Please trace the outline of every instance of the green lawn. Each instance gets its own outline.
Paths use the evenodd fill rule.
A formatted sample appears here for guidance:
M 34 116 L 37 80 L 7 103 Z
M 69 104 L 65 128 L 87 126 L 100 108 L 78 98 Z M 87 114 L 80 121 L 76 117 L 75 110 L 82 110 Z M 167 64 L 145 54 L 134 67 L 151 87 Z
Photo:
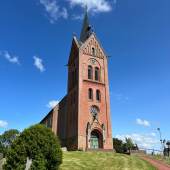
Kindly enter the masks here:
M 156 170 L 156 168 L 155 168 L 148 163 L 135 156 L 131 156 L 113 153 L 107 152 L 109 153 L 103 152 L 64 152 L 63 155 L 63 163 L 60 167 L 60 170 L 105 170 Z
M 165 161 L 166 163 L 170 165 L 170 158 L 166 158 Z

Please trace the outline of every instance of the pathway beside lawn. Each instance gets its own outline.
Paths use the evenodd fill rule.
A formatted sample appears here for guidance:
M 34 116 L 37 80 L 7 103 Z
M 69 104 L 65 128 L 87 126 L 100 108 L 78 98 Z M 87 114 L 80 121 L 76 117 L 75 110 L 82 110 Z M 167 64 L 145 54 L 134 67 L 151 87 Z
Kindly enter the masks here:
M 153 165 L 153 166 L 157 167 L 158 170 L 170 170 L 170 166 L 161 161 L 154 159 L 151 158 L 147 156 L 142 156 L 141 158 L 147 161 Z

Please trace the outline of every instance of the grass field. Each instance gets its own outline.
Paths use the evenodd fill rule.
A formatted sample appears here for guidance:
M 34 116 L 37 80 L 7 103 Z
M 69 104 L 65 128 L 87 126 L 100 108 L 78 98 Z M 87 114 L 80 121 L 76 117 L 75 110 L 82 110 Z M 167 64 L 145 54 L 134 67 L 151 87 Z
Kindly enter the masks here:
M 60 167 L 60 170 L 157 170 L 153 166 L 146 162 L 135 156 L 131 156 L 113 153 L 97 152 L 64 152 L 63 155 L 63 163 Z

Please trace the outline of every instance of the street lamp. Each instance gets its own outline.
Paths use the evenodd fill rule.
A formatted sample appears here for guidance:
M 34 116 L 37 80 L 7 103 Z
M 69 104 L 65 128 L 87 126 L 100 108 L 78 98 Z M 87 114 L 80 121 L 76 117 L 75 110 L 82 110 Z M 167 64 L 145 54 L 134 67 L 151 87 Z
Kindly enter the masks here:
M 160 136 L 161 147 L 162 153 L 164 148 L 163 145 L 165 141 L 165 139 L 163 142 L 162 138 L 162 134 L 160 128 L 157 128 L 158 131 Z

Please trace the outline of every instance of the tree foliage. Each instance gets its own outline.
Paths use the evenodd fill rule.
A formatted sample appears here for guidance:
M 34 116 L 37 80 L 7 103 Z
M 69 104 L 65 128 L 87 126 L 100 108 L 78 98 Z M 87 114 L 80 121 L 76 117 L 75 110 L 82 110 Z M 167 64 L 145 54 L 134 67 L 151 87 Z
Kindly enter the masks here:
M 4 147 L 0 141 L 0 153 L 3 153 L 4 151 Z
M 129 152 L 130 154 L 133 147 L 134 149 L 134 144 L 131 138 L 127 138 L 125 139 L 126 141 L 125 145 Z
M 3 153 L 5 157 L 5 155 L 8 149 L 11 145 L 12 143 L 16 138 L 19 134 L 20 133 L 19 131 L 15 129 L 11 129 L 11 130 L 6 131 L 1 135 L 0 136 L 0 153 Z
M 123 141 L 117 138 L 113 138 L 113 144 L 114 148 L 117 153 L 124 153 L 124 150 Z
M 113 146 L 116 152 L 119 153 L 127 153 L 127 152 L 131 153 L 131 150 L 138 150 L 138 148 L 137 144 L 134 144 L 131 138 L 125 138 L 125 142 L 122 141 L 122 140 L 115 138 L 113 138 Z
M 62 153 L 58 139 L 50 129 L 42 125 L 34 125 L 29 128 L 24 130 L 20 135 L 12 144 L 7 154 L 6 160 L 6 164 L 4 165 L 4 169 L 7 170 L 15 169 L 18 170 L 24 170 L 26 165 L 27 159 L 28 158 L 32 160 L 31 170 L 35 170 L 39 169 L 44 170 L 48 169 L 49 170 L 56 170 L 62 162 Z

